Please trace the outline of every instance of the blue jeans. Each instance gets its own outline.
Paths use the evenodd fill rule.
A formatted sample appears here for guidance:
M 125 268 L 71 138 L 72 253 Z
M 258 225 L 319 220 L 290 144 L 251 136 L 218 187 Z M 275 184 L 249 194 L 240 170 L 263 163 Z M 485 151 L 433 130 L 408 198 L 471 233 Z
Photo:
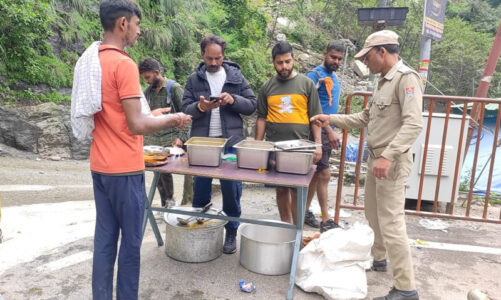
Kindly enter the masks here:
M 123 176 L 110 176 L 96 173 L 92 173 L 96 212 L 96 223 L 94 241 L 92 284 L 93 300 L 102 299 L 111 300 L 113 292 L 113 274 L 117 251 L 118 238 L 121 233 L 121 242 L 118 257 L 118 265 L 116 299 L 138 299 L 138 293 L 140 266 L 140 249 L 142 241 L 142 225 L 144 213 L 146 195 L 144 174 Z
M 242 185 L 241 181 L 224 180 L 220 179 L 221 190 L 223 201 L 223 210 L 228 216 L 235 217 L 241 217 L 241 212 L 240 200 L 242 193 Z M 213 178 L 202 177 L 194 176 L 194 188 L 193 207 L 203 207 L 211 201 L 212 182 Z M 228 230 L 237 230 L 240 222 L 230 221 L 224 226 Z M 225 153 L 235 153 L 234 147 L 229 149 L 225 149 Z

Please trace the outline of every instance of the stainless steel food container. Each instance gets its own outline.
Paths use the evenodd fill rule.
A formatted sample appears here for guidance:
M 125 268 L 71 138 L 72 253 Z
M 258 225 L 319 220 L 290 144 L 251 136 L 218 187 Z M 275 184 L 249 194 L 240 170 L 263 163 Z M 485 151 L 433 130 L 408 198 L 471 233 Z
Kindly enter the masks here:
M 240 264 L 247 269 L 253 272 L 266 275 L 282 275 L 290 272 L 296 232 L 294 229 L 275 227 L 253 224 L 242 224 L 239 229 L 241 234 L 240 245 Z
M 221 154 L 226 143 L 228 139 L 220 138 L 198 137 L 193 137 L 186 141 L 185 144 L 187 148 L 188 157 L 188 161 L 190 165 L 208 166 L 215 167 L 219 166 L 221 161 Z
M 274 144 L 270 142 L 265 141 L 249 140 L 243 140 L 233 146 L 236 150 L 237 160 L 237 165 L 239 168 L 258 169 L 267 169 L 270 152 L 274 151 Z
M 314 142 L 308 140 L 302 139 L 298 139 L 294 140 L 288 140 L 276 142 L 274 142 L 274 144 L 278 149 L 283 150 L 289 151 L 292 150 L 306 150 L 306 151 L 310 150 L 314 151 L 316 146 L 322 146 L 322 144 L 317 144 Z
M 306 174 L 310 171 L 313 161 L 313 152 L 301 151 L 275 151 L 275 169 L 279 172 L 299 174 Z
M 199 224 L 195 221 L 185 226 L 178 224 L 177 217 L 187 218 L 187 216 L 173 213 L 164 213 L 164 220 L 166 224 L 165 247 L 165 252 L 167 256 L 179 261 L 195 263 L 210 261 L 219 257 L 222 253 L 224 230 L 224 225 L 228 222 L 224 220 L 210 219 L 206 220 L 203 224 Z M 200 208 L 184 207 L 172 207 L 175 209 L 190 211 L 200 211 Z M 212 208 L 207 211 L 207 214 L 225 214 L 217 210 Z

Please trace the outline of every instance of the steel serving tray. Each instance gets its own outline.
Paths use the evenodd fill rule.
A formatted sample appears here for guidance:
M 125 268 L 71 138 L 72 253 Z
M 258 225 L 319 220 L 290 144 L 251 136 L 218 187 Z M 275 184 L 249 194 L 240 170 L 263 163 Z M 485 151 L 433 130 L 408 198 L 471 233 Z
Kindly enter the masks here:
M 198 137 L 193 137 L 184 143 L 187 147 L 188 161 L 190 165 L 207 166 L 216 167 L 220 165 L 221 159 L 221 154 L 224 147 L 228 139 L 222 138 Z
M 287 173 L 302 174 L 306 174 L 310 171 L 313 161 L 313 152 L 309 151 L 275 151 L 275 159 L 276 163 L 275 167 L 276 171 L 281 172 Z
M 274 144 L 278 149 L 287 151 L 294 150 L 302 150 L 313 149 L 318 146 L 322 146 L 321 144 L 317 144 L 314 142 L 308 140 L 302 139 L 298 139 L 296 140 L 288 140 L 284 141 L 276 142 Z
M 251 140 L 243 140 L 233 146 L 236 150 L 237 158 L 237 165 L 239 168 L 258 169 L 267 169 L 270 152 L 274 151 L 274 144 L 270 142 L 265 141 Z

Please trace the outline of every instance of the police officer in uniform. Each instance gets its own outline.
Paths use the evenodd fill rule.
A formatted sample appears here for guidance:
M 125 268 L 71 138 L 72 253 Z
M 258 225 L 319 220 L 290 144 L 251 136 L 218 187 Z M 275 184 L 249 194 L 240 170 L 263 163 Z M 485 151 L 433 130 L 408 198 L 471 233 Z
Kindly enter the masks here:
M 403 65 L 398 56 L 398 35 L 389 29 L 373 33 L 366 39 L 363 49 L 354 56 L 363 61 L 373 74 L 381 74 L 371 100 L 366 109 L 359 113 L 348 115 L 319 115 L 312 117 L 311 121 L 322 127 L 330 125 L 346 129 L 368 127 L 367 142 L 370 154 L 365 189 L 365 214 L 375 235 L 372 253 L 374 260 L 372 269 L 376 271 L 386 271 L 386 256 L 391 261 L 393 272 L 393 286 L 388 295 L 376 298 L 376 300 L 414 300 L 419 299 L 415 284 L 414 274 L 404 215 L 405 193 L 405 186 L 413 163 L 410 148 L 422 130 L 422 102 L 423 88 L 418 74 L 413 70 Z

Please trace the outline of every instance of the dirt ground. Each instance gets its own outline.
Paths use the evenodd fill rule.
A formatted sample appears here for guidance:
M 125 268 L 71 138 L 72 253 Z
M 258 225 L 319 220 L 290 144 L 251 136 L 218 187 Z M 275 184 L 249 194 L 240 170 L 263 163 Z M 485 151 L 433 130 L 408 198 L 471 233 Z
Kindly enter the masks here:
M 2 199 L 2 218 L 0 225 L 4 235 L 4 241 L 0 246 L 0 299 L 90 299 L 94 220 L 95 216 L 91 180 L 88 161 L 56 161 L 0 157 L 0 195 Z M 415 268 L 418 289 L 421 299 L 465 299 L 469 290 L 476 288 L 486 291 L 493 299 L 501 299 L 501 288 L 498 281 L 501 276 L 501 225 L 451 220 L 444 220 L 447 228 L 442 230 L 431 230 L 420 224 L 422 217 L 406 216 L 407 226 Z M 196 264 L 183 263 L 168 258 L 164 252 L 164 247 L 158 247 L 150 226 L 146 230 L 142 250 L 140 299 L 284 299 L 288 284 L 289 276 L 265 276 L 250 272 L 239 264 L 239 251 L 232 255 L 223 255 L 211 262 Z M 279 219 L 273 189 L 254 184 L 244 186 L 242 201 L 243 216 L 248 218 Z M 365 299 L 386 294 L 391 287 L 391 272 L 381 273 L 367 272 L 368 295 Z M 341 224 L 348 227 L 357 221 L 364 221 L 363 211 L 343 210 Z M 239 291 L 238 280 L 252 280 L 258 288 L 256 294 L 246 294 Z M 293 299 L 324 299 L 315 293 L 306 293 L 295 286 Z M 182 176 L 175 175 L 175 198 L 181 199 Z M 333 202 L 336 186 L 334 182 L 329 188 L 329 200 Z M 216 207 L 221 207 L 220 196 L 215 186 L 214 201 Z M 159 217 L 157 222 L 163 236 L 166 228 Z M 316 230 L 305 225 L 305 235 L 312 235 Z M 147 190 L 152 179 L 152 174 L 147 172 Z

